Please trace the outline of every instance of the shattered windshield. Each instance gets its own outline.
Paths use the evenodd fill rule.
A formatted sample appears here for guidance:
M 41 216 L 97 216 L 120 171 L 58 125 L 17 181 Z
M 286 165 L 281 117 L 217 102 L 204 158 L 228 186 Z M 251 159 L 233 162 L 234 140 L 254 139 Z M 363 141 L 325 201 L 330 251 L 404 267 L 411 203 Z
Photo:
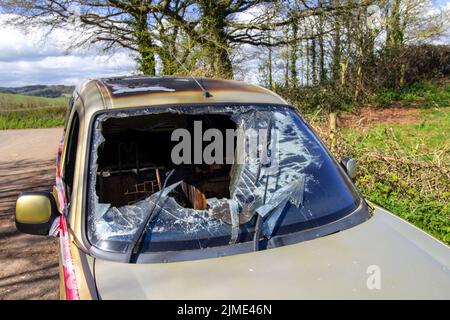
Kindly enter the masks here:
M 168 108 L 140 108 L 135 110 L 103 113 L 95 119 L 92 136 L 90 161 L 88 209 L 88 238 L 94 246 L 112 251 L 125 252 L 140 226 L 151 212 L 155 212 L 144 239 L 143 251 L 152 252 L 189 250 L 229 245 L 252 241 L 257 217 L 263 218 L 262 235 L 268 239 L 277 236 L 314 228 L 339 219 L 355 210 L 359 204 L 354 190 L 342 176 L 323 147 L 303 121 L 291 108 L 282 106 L 200 106 L 184 106 Z M 163 191 L 162 186 L 168 172 L 175 169 Z

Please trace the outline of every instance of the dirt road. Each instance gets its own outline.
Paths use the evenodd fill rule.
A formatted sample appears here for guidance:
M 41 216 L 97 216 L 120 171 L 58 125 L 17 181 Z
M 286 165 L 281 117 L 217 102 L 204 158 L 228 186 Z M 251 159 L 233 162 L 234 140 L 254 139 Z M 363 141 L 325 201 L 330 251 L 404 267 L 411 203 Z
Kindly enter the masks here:
M 35 190 L 49 190 L 54 183 L 55 161 L 58 143 L 63 129 L 49 129 L 0 130 L 0 299 L 58 299 L 58 275 L 57 240 L 49 237 L 33 236 L 19 233 L 15 228 L 14 219 L 15 201 L 20 192 Z

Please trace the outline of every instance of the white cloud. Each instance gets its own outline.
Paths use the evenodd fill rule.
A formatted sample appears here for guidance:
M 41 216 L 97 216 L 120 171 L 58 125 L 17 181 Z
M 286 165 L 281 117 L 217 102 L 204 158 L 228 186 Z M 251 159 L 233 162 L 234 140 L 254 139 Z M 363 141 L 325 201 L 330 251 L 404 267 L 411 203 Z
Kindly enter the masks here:
M 93 56 L 95 55 L 81 56 L 70 55 L 64 56 L 49 56 L 41 59 L 8 61 L 0 61 L 0 86 L 18 86 L 36 84 L 58 84 L 75 85 L 83 80 L 87 78 L 100 77 L 122 74 L 126 74 L 135 69 L 135 65 L 134 60 L 125 53 L 121 53 L 111 56 Z
M 44 30 L 35 28 L 26 33 L 16 28 L 9 26 L 4 23 L 10 16 L 6 15 L 0 15 L 0 86 L 5 87 L 38 84 L 58 84 L 75 85 L 84 79 L 91 78 L 132 73 L 136 68 L 135 60 L 130 51 L 119 50 L 112 54 L 104 54 L 94 49 L 75 50 L 69 53 L 66 50 L 67 41 L 70 37 L 67 30 L 55 30 L 48 37 L 44 37 Z

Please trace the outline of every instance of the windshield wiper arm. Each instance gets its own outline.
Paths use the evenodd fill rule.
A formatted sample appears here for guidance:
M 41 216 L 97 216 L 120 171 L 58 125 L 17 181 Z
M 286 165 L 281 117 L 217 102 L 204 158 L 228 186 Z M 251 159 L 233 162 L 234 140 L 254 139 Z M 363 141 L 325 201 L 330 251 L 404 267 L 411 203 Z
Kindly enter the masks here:
M 128 248 L 127 257 L 127 262 L 132 262 L 133 255 L 138 253 L 140 251 L 142 243 L 148 231 L 148 226 L 150 225 L 157 213 L 156 209 L 158 205 L 166 187 L 168 181 L 175 171 L 175 169 L 173 169 L 167 173 L 162 187 L 159 193 L 158 197 L 153 206 L 150 212 L 145 219 L 141 224 L 130 244 Z
M 253 240 L 253 245 L 254 251 L 258 251 L 259 249 L 259 242 L 261 234 L 263 223 L 263 217 L 259 214 L 257 214 L 257 218 L 254 235 Z M 269 155 L 269 147 L 271 144 L 271 139 L 272 139 L 271 135 L 272 125 L 272 118 L 270 118 L 269 121 L 267 130 L 266 143 L 266 151 L 265 156 L 268 157 Z M 269 178 L 269 174 L 270 173 L 266 172 L 266 176 L 264 193 L 263 200 L 263 204 L 267 203 L 266 202 L 268 185 Z M 262 165 L 262 159 L 260 159 L 260 163 L 258 169 L 257 178 L 259 181 L 259 177 Z M 272 157 L 272 154 L 269 156 Z M 267 160 L 269 159 L 264 159 Z

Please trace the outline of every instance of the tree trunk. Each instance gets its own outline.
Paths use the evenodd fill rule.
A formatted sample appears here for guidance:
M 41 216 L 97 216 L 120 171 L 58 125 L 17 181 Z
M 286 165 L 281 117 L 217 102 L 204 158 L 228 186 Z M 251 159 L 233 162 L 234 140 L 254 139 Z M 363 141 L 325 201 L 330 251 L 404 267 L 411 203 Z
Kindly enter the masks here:
M 340 83 L 342 87 L 345 85 L 346 73 L 348 61 L 347 58 L 341 65 L 341 76 Z
M 163 75 L 174 75 L 179 70 L 179 66 L 177 61 L 176 60 L 168 50 L 158 50 L 158 55 L 161 60 L 162 66 L 162 71 Z
M 340 80 L 341 62 L 341 28 L 340 17 L 341 16 L 337 15 L 334 18 L 334 26 L 333 43 L 334 41 L 333 48 L 333 57 L 332 62 L 333 76 L 333 80 L 336 82 Z M 340 0 L 334 0 L 334 6 L 337 7 L 340 5 Z
M 366 36 L 361 28 L 359 28 L 359 34 L 356 34 L 355 38 L 356 40 L 357 52 L 356 56 L 357 58 L 356 79 L 354 95 L 353 100 L 354 102 L 358 102 L 360 93 L 362 87 L 363 73 L 363 64 L 365 63 L 364 59 L 367 58 L 365 55 L 366 50 L 365 49 Z M 360 11 L 358 14 L 358 20 L 361 20 L 362 15 Z
M 222 45 L 216 46 L 213 49 L 213 54 L 212 52 L 213 60 L 213 65 L 214 75 L 227 79 L 232 79 L 233 75 L 232 62 L 231 62 L 228 44 L 224 42 Z
M 300 82 L 301 86 L 304 86 L 305 82 L 304 80 L 305 76 L 305 67 L 304 56 L 303 41 L 300 41 L 299 46 L 299 53 L 300 71 Z
M 297 39 L 298 35 L 298 21 L 294 19 L 293 23 L 292 24 L 292 40 L 290 56 L 291 63 L 290 68 L 290 78 L 291 86 L 295 89 L 297 88 L 298 84 L 297 65 L 298 43 Z
M 187 66 L 183 66 L 190 51 L 189 48 L 184 46 L 184 42 L 180 44 L 180 48 L 177 48 L 177 41 L 180 37 L 179 36 L 180 28 L 176 25 L 171 27 L 169 31 L 163 22 L 159 22 L 160 24 L 160 28 L 159 32 L 165 35 L 160 37 L 161 45 L 157 49 L 157 55 L 161 61 L 162 67 L 162 71 L 163 75 L 175 75 L 181 68 L 184 72 Z M 187 38 L 186 36 L 182 38 L 185 42 Z
M 319 44 L 319 61 L 320 83 L 322 83 L 326 80 L 325 63 L 324 41 L 323 34 L 323 14 L 320 14 L 319 19 L 319 34 L 318 38 Z M 321 9 L 322 6 L 322 2 L 323 1 L 319 0 L 318 4 Z
M 147 14 L 140 14 L 135 17 L 135 35 L 137 42 L 139 56 L 137 60 L 139 65 L 138 69 L 146 75 L 150 75 L 154 76 L 156 73 L 155 48 L 152 42 L 152 38 L 150 33 L 148 29 L 147 20 Z
M 284 79 L 284 85 L 286 89 L 289 85 L 290 74 L 289 76 L 290 68 L 290 46 L 288 43 L 285 47 L 285 51 L 283 55 L 282 53 L 282 58 L 285 62 Z M 286 28 L 284 37 L 286 42 L 289 43 L 289 30 L 290 29 Z
M 392 62 L 391 79 L 391 83 L 394 87 L 398 87 L 402 80 L 400 64 L 400 49 L 402 45 L 403 41 L 403 33 L 400 20 L 401 0 L 394 0 L 391 7 L 390 14 L 387 25 L 386 30 L 387 28 L 386 46 L 389 54 L 389 58 Z
M 199 3 L 203 14 L 202 29 L 203 35 L 201 41 L 204 49 L 206 49 L 206 59 L 210 65 L 214 76 L 230 79 L 233 77 L 232 63 L 230 57 L 230 49 L 225 30 L 225 12 L 227 8 L 223 3 L 218 3 L 214 1 L 204 0 Z
M 360 63 L 357 68 L 356 77 L 356 82 L 355 86 L 354 99 L 353 97 L 354 102 L 358 102 L 359 96 L 362 86 L 362 74 L 363 76 L 362 66 Z
M 272 90 L 273 90 L 273 73 L 272 48 L 273 47 L 269 46 L 268 51 L 269 49 L 268 56 L 268 65 L 269 77 L 268 75 L 269 83 L 269 89 Z M 270 45 L 271 42 L 271 35 L 269 31 L 268 37 L 270 38 L 268 40 Z
M 330 133 L 330 149 L 333 154 L 336 148 L 336 144 L 337 124 L 337 113 L 334 111 L 333 111 L 329 113 L 329 117 Z
M 305 61 L 306 67 L 306 85 L 309 86 L 310 84 L 311 73 L 310 70 L 310 49 L 309 40 L 306 40 L 306 46 L 305 50 L 306 62 Z
M 311 65 L 312 71 L 312 81 L 313 85 L 317 84 L 317 63 L 316 44 L 316 40 L 314 37 L 311 42 L 311 61 L 312 67 Z

